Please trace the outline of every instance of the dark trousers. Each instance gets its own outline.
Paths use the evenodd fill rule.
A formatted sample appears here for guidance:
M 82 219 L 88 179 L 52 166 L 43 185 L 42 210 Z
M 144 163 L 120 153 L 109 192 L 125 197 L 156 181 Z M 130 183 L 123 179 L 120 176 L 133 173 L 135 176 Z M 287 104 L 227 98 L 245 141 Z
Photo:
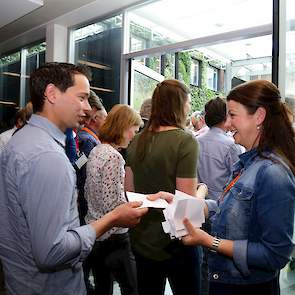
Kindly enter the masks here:
M 240 285 L 224 284 L 220 283 L 210 282 L 209 287 L 209 295 L 249 295 L 253 294 L 268 295 L 279 295 L 280 293 L 279 280 L 279 276 L 268 282 L 258 284 L 244 285 Z
M 113 285 L 114 279 L 117 281 L 120 287 L 122 295 L 137 295 L 136 265 L 134 256 L 131 250 L 129 237 L 128 233 L 124 234 L 113 234 L 111 237 L 104 241 L 96 242 L 93 249 L 88 258 L 91 262 L 91 268 L 93 273 L 95 286 L 95 290 L 94 294 L 105 295 L 109 295 L 113 294 Z
M 4 275 L 2 267 L 2 264 L 0 260 L 0 292 L 5 290 Z
M 135 254 L 137 268 L 138 288 L 139 295 L 162 295 L 164 294 L 166 279 L 167 277 L 174 295 L 200 295 L 200 257 L 199 248 L 195 247 L 183 247 L 182 251 L 174 255 L 171 259 L 163 261 L 157 261 L 146 258 L 136 253 Z

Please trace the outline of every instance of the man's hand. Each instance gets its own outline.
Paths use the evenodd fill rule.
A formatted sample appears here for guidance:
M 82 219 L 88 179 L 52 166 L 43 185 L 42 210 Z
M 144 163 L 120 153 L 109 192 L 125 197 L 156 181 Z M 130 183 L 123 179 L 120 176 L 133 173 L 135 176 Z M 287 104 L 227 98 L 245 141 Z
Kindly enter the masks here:
M 96 232 L 96 237 L 100 237 L 103 234 L 108 230 L 115 226 L 120 227 L 130 227 L 134 226 L 139 223 L 142 216 L 148 212 L 148 208 L 139 208 L 142 204 L 142 202 L 131 202 L 120 205 L 113 210 L 104 215 L 103 217 L 95 221 L 90 224 Z
M 149 208 L 139 208 L 142 204 L 142 202 L 128 202 L 130 203 L 125 203 L 115 208 L 111 213 L 112 213 L 114 217 L 114 221 L 113 226 L 126 227 L 130 227 L 134 226 L 139 223 L 142 216 L 147 213 L 148 209 Z
M 170 193 L 161 191 L 160 191 L 157 193 L 148 195 L 147 198 L 148 200 L 153 201 L 154 201 L 158 199 L 163 199 L 165 200 L 169 203 L 171 203 L 173 200 L 174 195 Z

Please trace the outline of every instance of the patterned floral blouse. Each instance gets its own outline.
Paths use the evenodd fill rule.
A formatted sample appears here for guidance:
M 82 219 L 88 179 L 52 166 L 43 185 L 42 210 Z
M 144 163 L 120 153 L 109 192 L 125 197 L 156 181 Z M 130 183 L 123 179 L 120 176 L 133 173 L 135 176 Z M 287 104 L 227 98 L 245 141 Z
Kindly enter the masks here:
M 85 187 L 85 197 L 88 202 L 88 212 L 85 218 L 87 224 L 98 219 L 122 203 L 126 202 L 124 191 L 124 182 L 125 172 L 124 168 L 125 162 L 120 153 L 109 144 L 100 144 L 91 151 L 87 164 L 87 168 Z M 97 240 L 101 241 L 107 239 L 113 234 L 119 234 L 127 232 L 128 228 L 122 228 L 114 227 L 99 238 Z

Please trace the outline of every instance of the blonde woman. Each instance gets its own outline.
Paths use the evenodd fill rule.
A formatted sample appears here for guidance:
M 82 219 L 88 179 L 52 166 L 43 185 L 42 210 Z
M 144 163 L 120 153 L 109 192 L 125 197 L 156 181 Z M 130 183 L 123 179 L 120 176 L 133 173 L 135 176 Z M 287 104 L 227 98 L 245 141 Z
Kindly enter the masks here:
M 115 105 L 110 112 L 100 130 L 100 140 L 102 144 L 97 146 L 91 151 L 87 165 L 87 176 L 85 186 L 85 196 L 88 202 L 88 212 L 85 219 L 89 223 L 101 217 L 122 203 L 126 202 L 124 191 L 124 179 L 125 175 L 124 168 L 125 162 L 118 150 L 127 147 L 142 123 L 140 116 L 132 109 L 126 105 Z M 111 229 L 97 240 L 90 258 L 93 262 L 94 266 L 93 272 L 95 284 L 95 294 L 112 294 L 113 286 L 113 277 L 117 280 L 121 289 L 121 293 L 130 295 L 137 294 L 137 290 L 135 260 L 130 248 L 130 243 L 127 228 L 117 228 Z

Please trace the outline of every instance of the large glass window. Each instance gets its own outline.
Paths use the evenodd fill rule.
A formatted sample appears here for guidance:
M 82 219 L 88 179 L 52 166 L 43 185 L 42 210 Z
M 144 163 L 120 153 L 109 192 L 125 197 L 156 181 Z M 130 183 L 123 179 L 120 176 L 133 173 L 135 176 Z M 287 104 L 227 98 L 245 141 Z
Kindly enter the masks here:
M 156 47 L 182 41 L 219 34 L 227 32 L 255 27 L 272 23 L 272 0 L 225 0 L 221 1 L 211 0 L 181 0 L 181 6 L 178 0 L 160 0 L 131 10 L 129 14 L 130 44 L 130 52 Z
M 295 21 L 295 2 L 291 0 L 286 0 L 286 33 L 285 37 L 286 45 L 286 62 L 285 69 L 286 67 L 285 78 L 285 97 L 286 101 L 295 112 L 295 25 L 294 27 Z M 294 282 L 295 284 L 295 279 Z
M 200 110 L 208 100 L 217 95 L 225 95 L 232 87 L 249 80 L 258 79 L 264 79 L 271 80 L 272 74 L 272 18 L 273 0 L 227 0 L 223 1 L 207 0 L 183 0 L 180 6 L 177 0 L 161 0 L 149 3 L 128 11 L 129 37 L 129 51 L 126 55 L 129 59 L 140 58 L 145 61 L 152 60 L 154 67 L 145 62 L 146 66 L 168 78 L 163 68 L 163 57 L 169 55 L 174 57 L 174 69 L 169 76 L 183 81 L 192 90 L 192 110 Z
M 38 68 L 45 63 L 45 61 L 46 43 L 44 42 L 27 49 L 26 54 L 26 64 L 25 83 L 25 102 L 27 103 L 30 99 L 29 82 L 29 78 L 32 72 Z
M 43 42 L 33 46 L 22 48 L 21 50 L 11 54 L 5 55 L 0 58 L 0 132 L 13 126 L 13 118 L 17 110 L 25 105 L 25 103 L 29 101 L 30 97 L 29 92 L 29 78 L 31 73 L 41 65 L 45 63 L 45 57 L 46 43 Z
M 91 89 L 95 91 L 103 101 L 106 109 L 110 109 L 114 104 L 119 103 L 120 87 L 120 66 L 122 47 L 122 15 L 118 15 L 94 24 L 89 25 L 76 30 L 73 33 L 75 45 L 75 64 L 86 64 L 92 70 L 92 80 L 90 83 Z
M 200 85 L 199 84 L 199 73 L 200 69 L 199 62 L 198 60 L 192 59 L 191 64 L 190 80 L 190 84 L 196 86 Z
M 279 85 L 285 89 L 279 89 L 285 92 L 285 97 L 286 102 L 294 112 L 295 110 L 295 25 L 295 0 L 287 0 L 282 2 L 286 4 L 285 8 L 286 20 L 282 20 L 286 23 L 281 26 L 287 30 L 280 35 L 280 40 L 285 46 L 285 64 L 283 65 L 285 69 L 284 73 L 283 85 Z M 280 277 L 281 295 L 286 295 L 293 294 L 295 289 L 295 248 L 291 255 L 291 259 L 281 272 Z M 294 222 L 294 228 L 293 241 L 295 244 L 295 219 Z
M 151 66 L 147 66 L 144 62 L 143 63 L 144 59 L 139 58 L 135 60 L 132 60 L 131 65 L 131 88 L 130 103 L 133 108 L 139 111 L 142 103 L 145 99 L 151 98 L 154 90 L 156 86 L 159 82 L 163 81 L 165 77 L 158 72 L 160 71 L 154 68 L 153 64 L 148 64 Z
M 19 51 L 12 54 L 4 56 L 0 60 L 0 132 L 13 126 L 13 118 L 19 106 L 20 96 L 20 82 L 21 60 L 21 55 Z
M 208 66 L 207 69 L 207 87 L 212 90 L 217 91 L 218 87 L 218 69 L 215 68 L 211 66 Z

